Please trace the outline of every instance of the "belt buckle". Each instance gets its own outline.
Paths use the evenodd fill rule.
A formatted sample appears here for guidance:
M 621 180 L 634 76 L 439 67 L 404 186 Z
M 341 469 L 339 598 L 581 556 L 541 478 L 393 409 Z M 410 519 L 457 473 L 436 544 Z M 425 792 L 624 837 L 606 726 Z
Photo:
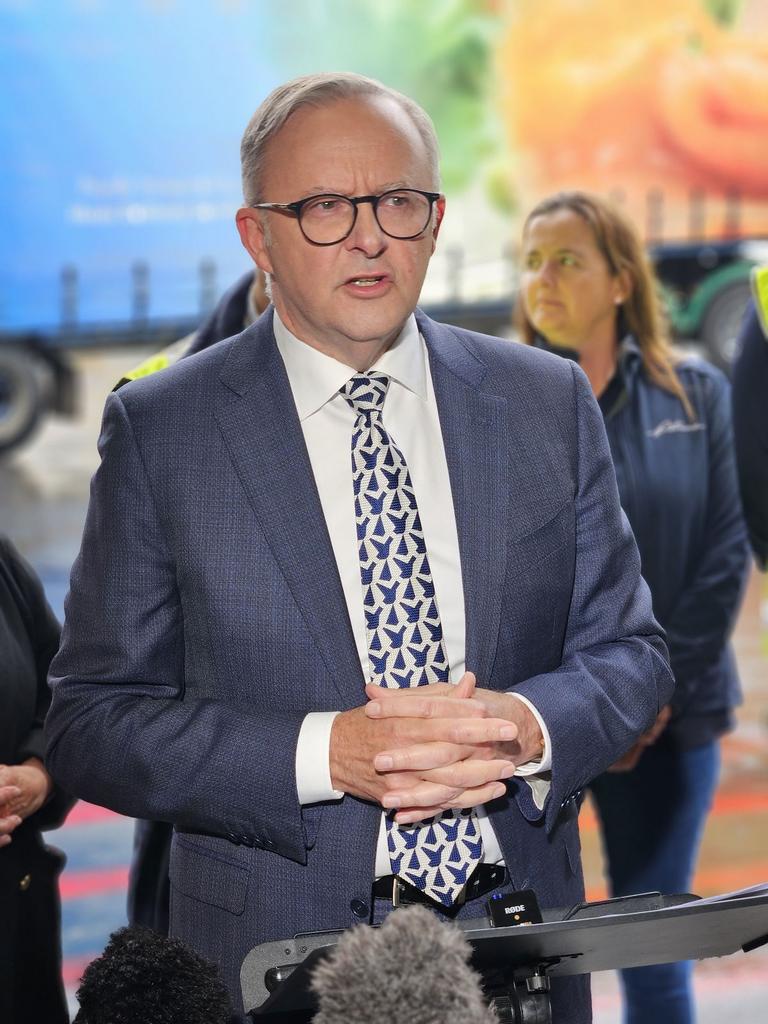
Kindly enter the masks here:
M 453 907 L 461 907 L 466 901 L 468 884 L 468 880 L 458 893 L 452 904 Z
M 392 900 L 393 909 L 401 906 L 400 893 L 400 880 L 397 875 L 393 875 Z
M 393 875 L 392 897 L 391 897 L 393 909 L 420 901 L 408 899 L 408 888 L 413 888 L 423 901 L 435 905 L 441 909 L 447 909 L 417 888 L 411 886 L 403 880 L 398 875 Z M 451 907 L 460 907 L 465 903 L 467 891 L 468 883 L 465 883 L 453 902 Z

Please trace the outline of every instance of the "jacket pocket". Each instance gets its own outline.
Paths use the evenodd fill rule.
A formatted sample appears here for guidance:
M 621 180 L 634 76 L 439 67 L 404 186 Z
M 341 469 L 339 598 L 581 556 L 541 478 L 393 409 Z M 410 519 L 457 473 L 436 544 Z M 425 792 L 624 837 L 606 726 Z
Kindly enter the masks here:
M 251 867 L 250 862 L 251 851 L 246 848 L 233 847 L 233 853 L 225 848 L 231 844 L 215 837 L 181 833 L 174 833 L 171 851 L 169 874 L 172 887 L 185 896 L 239 915 L 244 911 Z

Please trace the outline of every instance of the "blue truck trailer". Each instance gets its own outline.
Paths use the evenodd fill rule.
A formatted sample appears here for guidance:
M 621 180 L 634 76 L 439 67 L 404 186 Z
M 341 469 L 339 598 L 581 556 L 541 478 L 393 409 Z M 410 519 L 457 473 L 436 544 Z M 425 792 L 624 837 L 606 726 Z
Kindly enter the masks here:
M 161 348 L 190 331 L 249 265 L 236 235 L 232 218 L 240 202 L 239 139 L 256 103 L 278 83 L 296 73 L 341 66 L 378 76 L 416 96 L 434 115 L 443 147 L 443 169 L 450 210 L 433 265 L 439 286 L 426 288 L 425 307 L 439 318 L 491 332 L 509 334 L 516 283 L 510 246 L 521 210 L 490 204 L 490 191 L 473 178 L 491 141 L 490 47 L 477 18 L 491 6 L 471 0 L 419 7 L 406 2 L 368 5 L 346 0 L 314 4 L 285 0 L 278 6 L 206 0 L 202 3 L 31 2 L 0 7 L 0 455 L 25 442 L 48 413 L 73 414 L 77 407 L 76 349 L 130 344 Z M 748 237 L 748 224 L 734 217 L 721 240 L 664 242 L 651 246 L 677 336 L 700 339 L 713 361 L 729 364 L 753 263 L 768 261 L 768 240 Z M 399 47 L 396 65 L 392 46 L 412 20 L 416 49 Z M 505 264 L 493 284 L 483 268 Z M 702 203 L 697 199 L 691 225 L 701 221 Z

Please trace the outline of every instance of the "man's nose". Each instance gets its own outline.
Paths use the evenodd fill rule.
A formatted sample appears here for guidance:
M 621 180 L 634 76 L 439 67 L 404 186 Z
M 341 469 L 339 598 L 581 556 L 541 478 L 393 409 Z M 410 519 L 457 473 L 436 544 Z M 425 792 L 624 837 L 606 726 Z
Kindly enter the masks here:
M 360 251 L 370 258 L 377 256 L 387 247 L 388 236 L 383 232 L 376 218 L 372 201 L 357 204 L 357 216 L 352 230 L 346 241 L 347 247 Z

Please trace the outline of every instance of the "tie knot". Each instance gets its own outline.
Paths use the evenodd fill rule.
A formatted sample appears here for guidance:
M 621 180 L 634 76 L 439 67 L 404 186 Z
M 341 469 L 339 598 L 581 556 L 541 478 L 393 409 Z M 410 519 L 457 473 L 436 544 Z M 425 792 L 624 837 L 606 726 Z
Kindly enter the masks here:
M 352 377 L 339 391 L 357 414 L 370 414 L 375 411 L 381 412 L 387 392 L 390 378 L 384 374 L 377 371 L 372 371 L 367 374 L 362 374 Z

